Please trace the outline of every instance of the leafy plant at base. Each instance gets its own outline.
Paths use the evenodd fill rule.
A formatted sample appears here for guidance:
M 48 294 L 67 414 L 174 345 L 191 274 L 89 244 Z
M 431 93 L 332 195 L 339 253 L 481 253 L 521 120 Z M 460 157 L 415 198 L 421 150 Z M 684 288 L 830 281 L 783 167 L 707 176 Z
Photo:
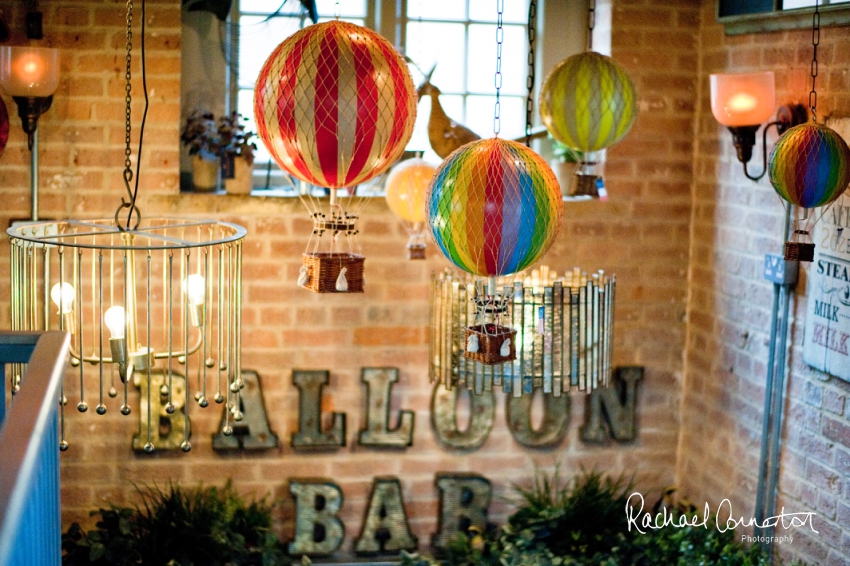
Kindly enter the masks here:
M 452 566 L 490 565 L 521 566 L 767 566 L 770 562 L 764 550 L 759 545 L 745 546 L 738 542 L 734 531 L 720 533 L 710 519 L 706 528 L 698 527 L 650 529 L 643 534 L 634 529 L 629 532 L 625 509 L 633 485 L 622 478 L 614 480 L 595 472 L 584 473 L 571 483 L 561 483 L 557 467 L 552 477 L 537 473 L 532 487 L 526 489 L 515 486 L 519 499 L 516 510 L 497 538 L 475 545 L 468 535 L 461 534 L 447 547 L 445 564 Z M 433 566 L 440 563 L 419 555 L 405 555 L 402 566 Z M 694 516 L 694 508 L 679 508 L 672 511 L 676 523 L 682 514 Z M 806 566 L 795 562 L 793 566 Z
M 188 490 L 171 483 L 165 490 L 154 487 L 138 488 L 142 502 L 133 508 L 114 506 L 91 513 L 101 517 L 94 530 L 86 532 L 75 522 L 63 536 L 63 564 L 73 566 L 86 564 L 123 566 L 142 564 L 146 566 L 209 566 L 242 565 L 273 566 L 290 564 L 278 539 L 272 531 L 271 505 L 264 499 L 245 503 L 228 481 L 224 488 L 200 487 Z

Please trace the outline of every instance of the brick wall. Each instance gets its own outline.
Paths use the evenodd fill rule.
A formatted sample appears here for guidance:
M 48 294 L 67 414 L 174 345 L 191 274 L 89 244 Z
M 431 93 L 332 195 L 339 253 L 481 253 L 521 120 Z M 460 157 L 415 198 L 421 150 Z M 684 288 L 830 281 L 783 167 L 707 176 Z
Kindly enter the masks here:
M 437 500 L 433 474 L 439 471 L 478 471 L 495 482 L 494 518 L 503 520 L 510 483 L 527 483 L 536 463 L 548 471 L 558 461 L 569 474 L 584 468 L 633 474 L 646 492 L 674 481 L 684 347 L 693 154 L 691 129 L 697 85 L 696 61 L 698 2 L 679 2 L 674 8 L 659 2 L 599 3 L 612 11 L 612 53 L 630 70 L 639 90 L 641 113 L 630 137 L 610 152 L 607 168 L 610 201 L 567 204 L 564 228 L 545 261 L 559 271 L 577 265 L 587 270 L 603 269 L 618 276 L 615 363 L 646 365 L 646 374 L 639 386 L 638 440 L 628 445 L 587 446 L 577 439 L 584 412 L 583 395 L 573 396 L 569 434 L 555 450 L 528 450 L 515 443 L 505 427 L 503 395 L 498 394 L 496 425 L 486 444 L 475 452 L 452 452 L 437 445 L 430 427 L 427 341 L 429 273 L 446 265 L 431 246 L 427 263 L 411 263 L 405 259 L 406 236 L 381 200 L 367 206 L 362 231 L 369 287 L 363 296 L 317 296 L 295 287 L 299 258 L 308 236 L 307 216 L 297 202 L 271 198 L 178 194 L 178 147 L 180 10 L 178 1 L 149 2 L 148 68 L 151 103 L 141 181 L 143 213 L 216 216 L 248 228 L 244 257 L 244 366 L 260 372 L 272 427 L 281 437 L 282 449 L 258 456 L 215 454 L 209 441 L 220 417 L 219 409 L 193 410 L 193 452 L 135 455 L 129 448 L 138 413 L 122 418 L 115 400 L 107 400 L 107 415 L 68 413 L 72 448 L 62 456 L 63 521 L 88 520 L 87 511 L 108 501 L 122 503 L 133 499 L 132 482 L 174 481 L 219 483 L 232 476 L 240 489 L 287 498 L 286 479 L 293 476 L 327 476 L 340 483 L 346 496 L 342 516 L 348 527 L 346 552 L 361 523 L 372 477 L 379 474 L 399 475 L 412 528 L 423 546 L 436 527 Z M 52 109 L 41 119 L 41 215 L 54 218 L 111 215 L 122 196 L 123 134 L 124 3 L 44 0 L 46 42 L 62 49 L 62 79 Z M 364 421 L 364 390 L 358 379 L 361 366 L 398 366 L 401 379 L 394 391 L 393 413 L 403 408 L 417 412 L 414 447 L 392 454 L 355 446 L 356 433 Z M 291 384 L 292 368 L 332 370 L 323 409 L 347 412 L 349 446 L 333 454 L 304 455 L 294 452 L 288 442 L 297 426 L 297 391 Z M 15 116 L 9 145 L 0 160 L 1 223 L 28 215 L 28 153 Z M 14 28 L 22 21 L 20 3 L 2 2 L 0 8 Z M 9 321 L 8 278 L 0 278 L 1 319 Z M 8 252 L 0 249 L 0 270 L 8 271 Z M 134 102 L 134 124 L 138 124 L 142 104 Z M 79 386 L 70 384 L 71 409 Z M 14 115 L 13 101 L 3 98 Z
M 730 498 L 736 513 L 748 517 L 754 507 L 762 423 L 772 286 L 762 279 L 762 261 L 765 253 L 781 253 L 783 210 L 766 177 L 756 184 L 745 178 L 735 155 L 729 132 L 715 121 L 710 111 L 708 75 L 715 72 L 775 71 L 778 103 L 808 101 L 808 73 L 812 52 L 810 30 L 726 37 L 714 18 L 715 1 L 703 0 L 701 12 L 698 104 L 688 316 L 688 330 L 681 438 L 677 475 L 679 487 L 696 503 Z M 850 385 L 809 368 L 802 360 L 802 342 L 806 305 L 807 275 L 802 272 L 792 309 L 794 315 L 789 359 L 790 379 L 785 410 L 779 508 L 792 512 L 816 511 L 819 535 L 796 529 L 794 545 L 779 545 L 783 556 L 798 556 L 813 564 L 850 565 L 850 481 L 850 438 L 845 400 Z M 850 112 L 850 34 L 846 27 L 830 27 L 821 31 L 818 116 L 848 116 Z M 755 172 L 760 171 L 761 154 L 757 152 L 753 163 Z

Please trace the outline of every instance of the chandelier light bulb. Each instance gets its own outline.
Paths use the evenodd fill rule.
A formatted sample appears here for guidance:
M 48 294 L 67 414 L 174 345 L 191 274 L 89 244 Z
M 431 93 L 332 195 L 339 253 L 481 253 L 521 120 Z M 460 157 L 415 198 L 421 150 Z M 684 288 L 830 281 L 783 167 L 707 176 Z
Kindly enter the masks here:
M 104 322 L 108 328 L 113 339 L 124 339 L 125 321 L 125 311 L 123 307 L 119 306 L 113 306 L 108 309 L 104 315 Z
M 53 302 L 59 309 L 60 314 L 66 314 L 72 312 L 75 295 L 75 288 L 70 284 L 66 282 L 58 283 L 52 287 L 50 295 Z
M 193 306 L 199 306 L 204 304 L 205 286 L 205 281 L 203 276 L 196 274 L 190 274 L 184 282 L 184 292 L 186 294 L 189 304 Z

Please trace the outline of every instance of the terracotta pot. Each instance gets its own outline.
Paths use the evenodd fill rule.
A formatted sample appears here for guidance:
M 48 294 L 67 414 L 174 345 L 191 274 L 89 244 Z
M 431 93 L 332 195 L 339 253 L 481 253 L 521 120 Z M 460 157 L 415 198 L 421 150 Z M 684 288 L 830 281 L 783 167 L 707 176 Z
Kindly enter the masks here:
M 234 159 L 234 174 L 233 178 L 225 178 L 225 189 L 228 194 L 241 195 L 247 195 L 251 193 L 252 187 L 252 165 L 249 165 L 244 158 L 238 157 Z
M 217 160 L 205 160 L 196 155 L 192 157 L 193 171 L 193 184 L 196 191 L 214 191 L 218 185 L 218 179 L 220 167 Z

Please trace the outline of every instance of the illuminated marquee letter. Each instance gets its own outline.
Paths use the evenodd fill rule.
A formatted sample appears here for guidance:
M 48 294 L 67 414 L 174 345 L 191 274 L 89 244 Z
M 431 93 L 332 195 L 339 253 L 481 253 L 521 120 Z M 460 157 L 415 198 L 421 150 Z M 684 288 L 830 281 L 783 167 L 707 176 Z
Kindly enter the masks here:
M 415 551 L 418 545 L 416 538 L 411 535 L 401 495 L 401 487 L 398 479 L 394 477 L 378 477 L 373 480 L 372 493 L 360 536 L 355 542 L 355 551 L 360 554 L 397 553 L 402 550 Z
M 439 516 L 438 533 L 432 537 L 432 546 L 436 549 L 443 549 L 447 544 L 458 533 L 466 533 L 470 527 L 475 527 L 484 533 L 487 528 L 487 514 L 492 492 L 492 486 L 486 478 L 473 474 L 437 474 L 435 482 L 440 492 Z
M 344 539 L 344 525 L 337 516 L 343 502 L 342 492 L 338 486 L 329 481 L 311 480 L 290 480 L 290 493 L 295 497 L 296 509 L 295 539 L 288 546 L 288 553 L 294 555 L 327 556 L 339 549 Z
M 603 411 L 610 430 L 610 436 L 619 441 L 633 441 L 636 435 L 635 415 L 636 385 L 643 375 L 644 367 L 623 367 L 617 369 L 615 373 L 617 377 L 608 388 L 600 388 L 593 391 L 588 400 L 587 420 L 580 432 L 581 440 L 587 443 L 602 443 L 610 437 L 603 423 Z
M 390 404 L 392 385 L 398 381 L 398 370 L 394 368 L 363 368 L 361 378 L 367 387 L 367 421 L 366 428 L 360 431 L 358 443 L 365 446 L 373 446 L 403 448 L 412 445 L 414 421 L 414 412 L 401 410 L 398 427 L 393 430 L 389 429 Z
M 329 381 L 329 370 L 310 371 L 294 370 L 293 375 L 293 383 L 299 390 L 299 431 L 292 436 L 292 446 L 297 450 L 321 450 L 336 449 L 345 445 L 346 439 L 346 414 L 334 412 L 331 429 L 325 433 L 321 429 L 321 403 L 322 389 Z
M 432 424 L 438 441 L 447 447 L 459 449 L 475 449 L 480 447 L 486 440 L 493 426 L 495 411 L 495 399 L 492 391 L 485 391 L 480 394 L 473 394 L 468 391 L 463 391 L 457 386 L 448 391 L 439 381 L 435 386 L 432 394 L 431 411 Z M 470 421 L 467 430 L 461 431 L 458 426 L 456 412 L 459 394 L 470 395 Z
M 516 441 L 526 447 L 545 447 L 558 444 L 564 437 L 567 431 L 569 418 L 569 395 L 564 395 L 557 397 L 550 395 L 544 395 L 543 399 L 544 407 L 544 413 L 541 425 L 536 431 L 532 425 L 532 404 L 534 395 L 543 395 L 542 390 L 538 389 L 534 394 L 527 394 L 520 397 L 507 396 L 506 416 L 511 433 Z

